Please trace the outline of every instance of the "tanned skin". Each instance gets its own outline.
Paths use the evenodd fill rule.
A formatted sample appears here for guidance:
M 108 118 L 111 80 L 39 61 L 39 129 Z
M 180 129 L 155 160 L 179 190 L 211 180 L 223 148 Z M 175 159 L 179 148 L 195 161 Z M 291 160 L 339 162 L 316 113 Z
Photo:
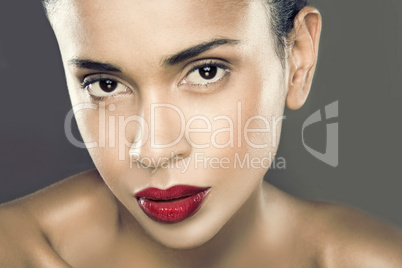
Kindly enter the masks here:
M 183 173 L 176 169 L 166 169 L 136 160 L 142 166 L 129 169 L 128 159 L 121 160 L 118 148 L 105 146 L 88 148 L 97 169 L 73 176 L 33 194 L 0 206 L 0 267 L 68 267 L 176 267 L 301 267 L 377 267 L 402 267 L 402 235 L 399 230 L 354 209 L 328 203 L 307 201 L 292 196 L 262 180 L 268 168 L 190 169 Z M 120 0 L 117 6 L 114 1 L 85 0 L 60 1 L 52 10 L 49 17 L 59 43 L 73 106 L 85 103 L 99 104 L 94 95 L 100 94 L 98 82 L 91 82 L 91 86 L 79 87 L 89 77 L 107 75 L 108 79 L 118 81 L 120 90 L 116 96 L 106 98 L 103 102 L 116 108 L 105 111 L 107 116 L 142 115 L 148 119 L 150 103 L 172 103 L 188 117 L 201 114 L 210 118 L 223 112 L 230 118 L 236 117 L 236 104 L 240 99 L 245 120 L 255 115 L 282 116 L 285 103 L 290 109 L 298 109 L 303 105 L 309 93 L 316 65 L 321 27 L 321 16 L 315 8 L 306 7 L 298 14 L 292 34 L 293 45 L 286 48 L 286 60 L 278 57 L 273 35 L 269 29 L 269 15 L 260 1 L 207 1 L 166 0 L 162 1 Z M 156 222 L 145 215 L 136 202 L 132 194 L 147 187 L 167 188 L 178 183 L 211 187 L 211 191 L 199 211 L 191 217 L 179 223 L 167 224 Z M 192 136 L 194 144 L 182 139 L 172 149 L 176 155 L 188 160 L 198 151 L 229 158 L 235 153 L 262 157 L 269 150 L 250 147 L 244 138 L 240 147 L 200 149 L 193 145 L 205 143 L 204 134 Z M 90 110 L 76 115 L 83 139 L 87 142 L 98 140 L 99 114 Z M 218 67 L 220 77 L 207 85 L 195 84 L 203 80 L 196 72 L 188 71 L 188 66 L 200 61 L 213 67 L 224 65 L 228 68 Z M 158 143 L 177 132 L 177 121 L 172 113 L 166 112 L 158 123 Z M 212 40 L 223 40 L 180 63 L 173 55 L 195 46 L 204 45 Z M 170 155 L 170 151 L 144 146 L 136 150 L 137 155 L 156 158 Z M 279 143 L 280 126 L 276 140 L 259 134 L 250 135 L 253 143 L 264 141 Z M 133 142 L 139 131 L 136 126 L 129 126 L 126 133 L 128 141 Z M 88 60 L 95 61 L 109 67 L 100 74 Z M 215 122 L 213 128 L 226 127 Z M 128 155 L 128 148 L 123 148 L 123 155 Z M 226 136 L 221 136 L 220 144 L 224 143 Z

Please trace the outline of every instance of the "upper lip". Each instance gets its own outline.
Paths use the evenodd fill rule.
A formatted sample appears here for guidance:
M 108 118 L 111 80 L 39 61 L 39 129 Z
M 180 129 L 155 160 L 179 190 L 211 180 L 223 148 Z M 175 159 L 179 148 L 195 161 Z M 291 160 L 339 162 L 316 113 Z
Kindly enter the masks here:
M 187 185 L 177 185 L 163 190 L 162 189 L 154 188 L 147 188 L 141 191 L 136 194 L 135 195 L 136 198 L 143 198 L 158 201 L 164 201 L 182 198 L 194 195 L 209 189 L 209 187 L 199 187 Z

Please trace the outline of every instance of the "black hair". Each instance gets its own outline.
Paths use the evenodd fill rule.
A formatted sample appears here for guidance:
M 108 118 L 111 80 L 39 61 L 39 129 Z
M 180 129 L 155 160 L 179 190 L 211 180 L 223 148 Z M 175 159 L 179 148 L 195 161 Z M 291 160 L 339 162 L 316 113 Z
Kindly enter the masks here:
M 294 20 L 298 13 L 308 4 L 306 0 L 265 0 L 268 4 L 269 11 L 271 19 L 271 31 L 275 34 L 276 38 L 276 47 L 278 56 L 283 60 L 285 57 L 285 50 L 288 46 L 292 44 L 292 40 L 289 39 L 289 35 L 294 27 Z M 50 3 L 55 2 L 59 0 L 41 0 L 45 10 L 47 16 L 48 16 Z
M 271 31 L 275 34 L 276 38 L 276 47 L 278 56 L 283 60 L 285 57 L 285 51 L 288 46 L 293 44 L 293 39 L 289 36 L 292 31 L 294 27 L 294 21 L 297 15 L 304 7 L 308 5 L 307 0 L 267 0 L 271 19 Z

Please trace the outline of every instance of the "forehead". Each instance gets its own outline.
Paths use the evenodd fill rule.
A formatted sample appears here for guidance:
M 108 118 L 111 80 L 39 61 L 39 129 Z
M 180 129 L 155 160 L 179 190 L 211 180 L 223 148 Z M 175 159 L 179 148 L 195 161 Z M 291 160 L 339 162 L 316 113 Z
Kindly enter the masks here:
M 243 39 L 247 36 L 259 35 L 262 31 L 261 27 L 268 31 L 268 25 L 265 7 L 260 0 L 113 0 L 59 0 L 55 7 L 55 11 L 50 17 L 54 29 L 62 52 L 63 57 L 100 57 L 114 52 L 115 61 L 119 61 L 119 53 L 126 52 L 122 57 L 127 58 L 127 50 L 136 60 L 146 55 L 148 60 L 158 56 L 160 52 L 166 54 L 174 52 L 179 48 L 190 46 L 194 44 L 220 38 Z

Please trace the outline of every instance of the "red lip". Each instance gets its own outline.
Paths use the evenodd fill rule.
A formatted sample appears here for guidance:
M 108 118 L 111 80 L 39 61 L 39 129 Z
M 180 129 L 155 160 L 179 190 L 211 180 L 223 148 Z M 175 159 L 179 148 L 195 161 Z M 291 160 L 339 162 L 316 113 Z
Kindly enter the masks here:
M 204 188 L 185 185 L 179 185 L 163 190 L 156 188 L 148 188 L 136 194 L 135 196 L 139 205 L 146 215 L 152 219 L 164 223 L 176 223 L 184 220 L 195 214 L 200 208 L 202 203 L 209 191 L 209 187 Z

